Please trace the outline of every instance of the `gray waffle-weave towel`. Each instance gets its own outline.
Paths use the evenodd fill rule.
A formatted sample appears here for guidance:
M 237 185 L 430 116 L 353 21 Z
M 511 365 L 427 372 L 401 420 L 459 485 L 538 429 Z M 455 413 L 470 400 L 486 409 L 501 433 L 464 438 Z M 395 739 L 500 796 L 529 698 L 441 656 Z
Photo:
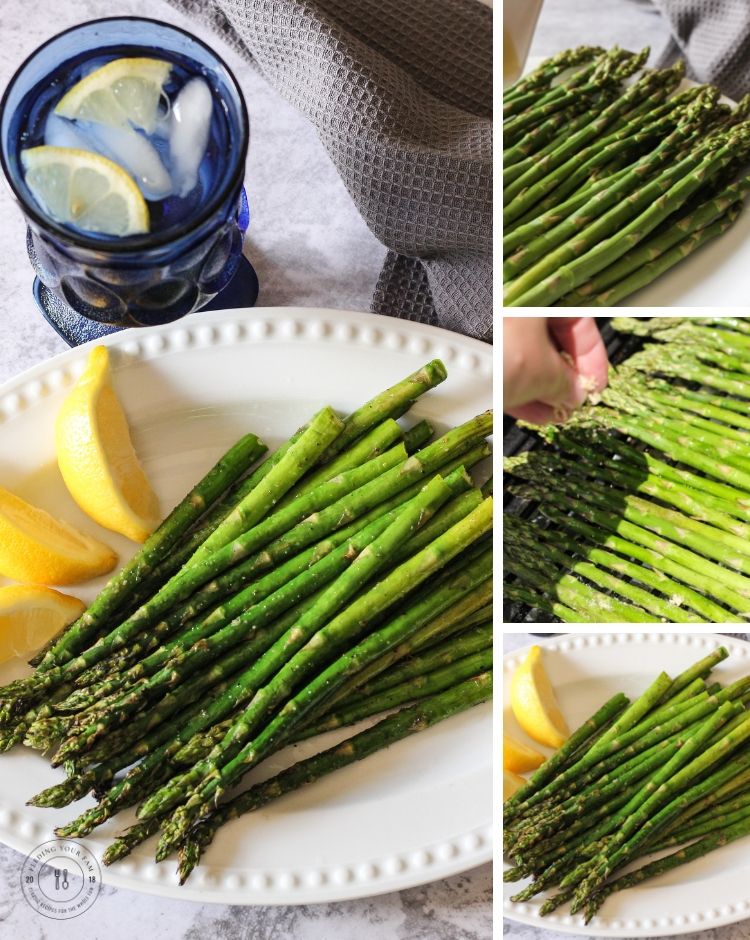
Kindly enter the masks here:
M 369 228 L 389 249 L 371 307 L 376 312 L 439 325 L 488 341 L 492 340 L 491 251 L 492 12 L 477 0 L 172 0 L 179 9 L 216 29 L 228 43 L 254 62 L 272 86 L 310 119 Z
M 732 98 L 737 99 L 750 91 L 750 0 L 654 0 L 655 5 L 669 21 L 673 37 L 672 44 L 658 64 L 663 64 L 680 55 L 686 59 L 690 77 L 703 82 L 711 82 Z

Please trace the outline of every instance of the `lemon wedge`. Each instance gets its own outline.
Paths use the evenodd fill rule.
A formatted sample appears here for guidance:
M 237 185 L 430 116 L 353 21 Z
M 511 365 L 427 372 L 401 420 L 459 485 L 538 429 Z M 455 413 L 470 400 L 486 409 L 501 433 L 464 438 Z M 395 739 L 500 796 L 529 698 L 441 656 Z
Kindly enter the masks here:
M 80 229 L 96 233 L 123 236 L 147 233 L 149 229 L 149 214 L 147 205 L 135 181 L 115 162 L 92 152 L 63 147 L 39 146 L 22 151 L 21 160 L 25 174 L 25 181 L 39 205 L 53 219 L 64 224 L 72 224 Z
M 56 421 L 56 444 L 58 464 L 68 490 L 83 511 L 102 526 L 143 543 L 160 521 L 158 501 L 139 462 L 132 443 L 126 416 L 111 383 L 109 355 L 106 347 L 98 346 L 90 353 L 86 369 L 63 403 Z
M 159 59 L 144 57 L 126 57 L 113 60 L 97 69 L 77 82 L 60 100 L 55 108 L 55 114 L 67 118 L 94 122 L 111 126 L 125 127 L 129 123 L 151 135 L 155 129 L 158 118 L 158 106 L 163 87 L 172 68 L 171 63 Z
M 522 777 L 511 771 L 503 769 L 503 802 L 507 801 L 517 791 L 526 784 L 526 780 Z
M 77 530 L 71 525 L 30 504 L 0 486 L 0 574 L 15 580 L 44 584 L 72 584 L 107 573 L 116 565 L 117 557 L 110 548 Z
M 0 663 L 17 656 L 25 656 L 37 650 L 68 625 L 81 616 L 86 607 L 79 599 L 45 587 L 21 585 L 0 588 Z
M 551 683 L 543 665 L 541 649 L 533 645 L 523 663 L 516 669 L 512 678 L 510 698 L 513 712 L 522 729 L 536 742 L 556 749 L 563 744 L 569 735 L 568 728 L 557 703 Z
M 538 751 L 520 742 L 508 735 L 503 735 L 503 768 L 516 773 L 524 773 L 538 768 L 545 761 L 545 756 Z

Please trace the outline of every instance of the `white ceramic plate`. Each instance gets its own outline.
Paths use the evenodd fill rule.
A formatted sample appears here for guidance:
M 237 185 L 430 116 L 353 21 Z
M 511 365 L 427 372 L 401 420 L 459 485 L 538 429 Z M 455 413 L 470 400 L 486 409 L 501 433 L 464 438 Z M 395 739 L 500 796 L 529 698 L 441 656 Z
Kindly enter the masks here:
M 253 430 L 272 447 L 279 444 L 325 402 L 347 412 L 433 357 L 443 358 L 450 378 L 416 405 L 413 414 L 434 420 L 439 427 L 460 422 L 491 406 L 491 347 L 459 335 L 400 320 L 358 313 L 287 308 L 197 314 L 174 325 L 116 335 L 104 341 L 112 350 L 115 385 L 132 424 L 136 447 L 166 512 L 241 434 Z M 184 888 L 177 887 L 174 860 L 155 866 L 152 842 L 104 873 L 105 883 L 172 897 L 237 904 L 308 903 L 366 896 L 438 879 L 488 861 L 491 856 L 491 708 L 487 705 L 456 717 L 223 828 Z M 113 545 L 127 559 L 135 545 L 100 529 L 79 512 L 68 495 L 54 463 L 53 423 L 65 391 L 82 371 L 88 347 L 80 347 L 34 368 L 0 388 L 0 482 Z M 26 808 L 26 798 L 63 777 L 38 754 L 19 746 L 0 758 L 0 840 L 25 853 L 52 836 L 52 829 L 91 804 L 90 798 L 62 811 Z M 99 858 L 114 834 L 133 818 L 127 814 L 97 831 L 85 842 Z M 309 744 L 282 752 L 257 770 L 265 777 L 318 748 Z M 18 663 L 0 667 L 0 684 L 29 669 Z M 88 585 L 78 593 L 87 599 L 94 597 L 99 584 Z
M 682 934 L 742 921 L 750 916 L 750 839 L 744 839 L 640 886 L 611 895 L 591 924 L 585 926 L 582 915 L 571 916 L 566 905 L 544 919 L 538 915 L 539 899 L 521 905 L 509 900 L 527 881 L 504 885 L 504 912 L 507 917 L 523 923 L 587 937 L 657 937 Z M 540 643 L 544 646 L 544 661 L 561 706 L 571 728 L 578 727 L 618 690 L 633 698 L 642 692 L 662 669 L 674 676 L 721 644 L 727 647 L 731 655 L 712 674 L 724 684 L 750 673 L 750 643 L 722 636 L 697 634 L 635 633 L 564 635 Z M 509 678 L 527 651 L 521 650 L 504 656 L 504 685 L 503 718 L 505 731 L 524 739 L 509 707 Z
M 735 223 L 722 235 L 711 240 L 649 285 L 626 298 L 616 306 L 635 307 L 690 307 L 745 306 L 747 302 L 747 271 L 750 264 L 750 207 L 744 205 Z M 531 71 L 542 60 L 538 56 L 528 63 L 525 71 Z M 684 79 L 679 90 L 697 84 Z M 724 102 L 733 103 L 729 98 L 721 97 Z

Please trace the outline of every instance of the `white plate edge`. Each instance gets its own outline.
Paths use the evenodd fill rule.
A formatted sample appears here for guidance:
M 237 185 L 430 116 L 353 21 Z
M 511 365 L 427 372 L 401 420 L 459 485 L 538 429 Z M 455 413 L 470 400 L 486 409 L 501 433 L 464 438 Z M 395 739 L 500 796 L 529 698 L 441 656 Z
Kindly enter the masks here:
M 654 923 L 641 924 L 629 918 L 620 926 L 623 917 L 616 920 L 617 926 L 584 925 L 581 917 L 578 923 L 566 923 L 570 915 L 543 918 L 536 914 L 521 913 L 515 908 L 524 906 L 503 898 L 502 904 L 503 916 L 512 921 L 535 927 L 588 938 L 600 937 L 611 938 L 651 938 L 684 935 L 742 922 L 750 918 L 750 887 L 747 898 L 736 902 L 737 910 L 715 917 L 706 917 L 707 912 L 692 912 L 692 916 L 701 917 L 700 923 L 677 923 L 673 917 L 665 917 Z M 550 638 L 536 637 L 528 646 L 503 654 L 503 673 L 513 668 L 516 660 L 525 654 L 532 644 L 557 650 L 562 643 L 569 642 L 581 649 L 596 645 L 622 645 L 647 642 L 657 645 L 651 637 L 660 637 L 660 643 L 690 646 L 699 640 L 702 646 L 708 640 L 716 646 L 725 646 L 731 654 L 738 651 L 744 657 L 750 656 L 750 642 L 736 637 L 715 633 L 680 633 L 661 631 L 648 632 L 640 630 L 635 632 L 580 633 L 562 634 Z M 611 637 L 611 644 L 600 644 L 600 638 Z M 501 857 L 498 861 L 505 865 Z
M 357 342 L 369 347 L 385 346 L 394 352 L 406 346 L 412 354 L 422 354 L 428 358 L 444 356 L 449 373 L 462 348 L 475 354 L 475 365 L 484 369 L 487 379 L 492 382 L 492 346 L 461 334 L 417 322 L 368 313 L 329 308 L 281 307 L 255 307 L 197 313 L 169 324 L 122 331 L 63 351 L 0 384 L 0 434 L 4 420 L 14 418 L 40 399 L 58 392 L 75 378 L 71 366 L 82 364 L 88 351 L 96 346 L 120 347 L 135 360 L 145 361 L 189 348 L 208 348 L 215 345 L 261 342 L 276 339 L 283 342 Z M 132 875 L 133 863 L 123 862 L 116 869 L 108 870 L 103 883 L 158 896 L 210 903 L 286 905 L 351 900 L 404 889 L 462 873 L 492 860 L 492 821 L 435 846 L 425 847 L 417 859 L 400 859 L 399 874 L 390 876 L 381 873 L 387 858 L 364 862 L 376 870 L 370 881 L 359 878 L 351 865 L 342 885 L 308 888 L 297 872 L 283 871 L 265 879 L 272 883 L 257 891 L 242 887 L 233 893 L 223 889 L 180 886 L 157 880 L 138 880 Z M 29 850 L 29 843 L 15 837 L 7 825 L 0 824 L 0 841 L 23 854 Z M 196 881 L 214 881 L 210 866 L 196 872 Z M 396 347 L 388 346 L 389 335 L 400 340 Z M 342 335 L 336 336 L 330 328 L 342 327 Z M 253 893 L 252 902 L 247 900 L 247 892 Z

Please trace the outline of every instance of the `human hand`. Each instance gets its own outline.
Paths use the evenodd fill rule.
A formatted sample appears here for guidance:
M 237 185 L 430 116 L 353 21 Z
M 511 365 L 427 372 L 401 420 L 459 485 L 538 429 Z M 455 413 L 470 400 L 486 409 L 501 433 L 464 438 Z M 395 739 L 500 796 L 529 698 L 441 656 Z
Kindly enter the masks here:
M 503 410 L 512 416 L 538 425 L 563 421 L 594 391 L 600 391 L 606 387 L 608 378 L 608 357 L 593 317 L 552 317 L 504 317 L 504 395 Z

